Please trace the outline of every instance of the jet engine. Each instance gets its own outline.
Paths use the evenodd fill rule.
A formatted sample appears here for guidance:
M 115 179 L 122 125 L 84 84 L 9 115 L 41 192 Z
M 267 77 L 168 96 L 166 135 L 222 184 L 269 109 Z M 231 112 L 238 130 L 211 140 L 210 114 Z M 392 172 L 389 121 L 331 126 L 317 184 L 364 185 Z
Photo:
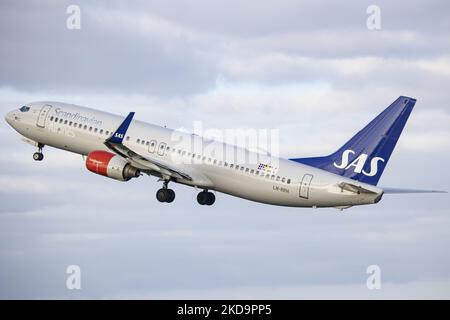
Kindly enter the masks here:
M 113 153 L 105 151 L 98 150 L 90 152 L 86 160 L 86 167 L 89 171 L 114 179 L 122 181 L 127 181 L 132 178 L 140 176 L 140 170 L 136 168 L 131 165 L 123 158 Z

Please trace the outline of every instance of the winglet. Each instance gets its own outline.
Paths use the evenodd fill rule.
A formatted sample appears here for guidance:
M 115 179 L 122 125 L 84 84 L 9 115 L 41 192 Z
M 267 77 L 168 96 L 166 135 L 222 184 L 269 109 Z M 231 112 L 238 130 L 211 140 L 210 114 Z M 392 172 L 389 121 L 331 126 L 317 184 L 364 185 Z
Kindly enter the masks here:
M 112 143 L 115 144 L 122 144 L 124 138 L 131 122 L 134 116 L 135 112 L 130 112 L 123 122 L 122 122 L 118 128 L 106 142 Z

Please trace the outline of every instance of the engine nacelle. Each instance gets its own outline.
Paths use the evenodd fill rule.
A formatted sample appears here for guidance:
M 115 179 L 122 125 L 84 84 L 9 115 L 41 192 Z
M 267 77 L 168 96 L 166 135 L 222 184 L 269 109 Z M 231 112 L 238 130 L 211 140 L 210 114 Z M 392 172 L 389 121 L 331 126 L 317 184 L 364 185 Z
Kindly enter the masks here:
M 122 181 L 127 181 L 132 178 L 140 176 L 140 170 L 132 166 L 123 158 L 115 154 L 108 152 L 99 150 L 97 151 L 92 151 L 88 156 L 86 160 L 86 167 L 89 171 L 114 179 Z

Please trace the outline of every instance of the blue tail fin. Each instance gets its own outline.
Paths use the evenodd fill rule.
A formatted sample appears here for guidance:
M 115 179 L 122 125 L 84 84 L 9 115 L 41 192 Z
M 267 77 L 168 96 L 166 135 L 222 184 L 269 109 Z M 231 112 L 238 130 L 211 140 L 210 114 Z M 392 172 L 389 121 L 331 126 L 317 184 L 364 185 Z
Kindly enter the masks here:
M 416 102 L 417 99 L 401 96 L 388 107 L 337 151 L 329 156 L 319 157 L 289 159 L 291 160 L 315 167 L 346 177 L 373 185 L 377 184 L 382 174 L 410 114 Z

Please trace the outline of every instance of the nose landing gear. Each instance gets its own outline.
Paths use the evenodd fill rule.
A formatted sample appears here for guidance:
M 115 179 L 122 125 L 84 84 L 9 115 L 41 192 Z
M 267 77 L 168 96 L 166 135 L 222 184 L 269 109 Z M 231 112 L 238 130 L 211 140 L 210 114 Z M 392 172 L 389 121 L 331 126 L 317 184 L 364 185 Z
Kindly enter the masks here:
M 42 161 L 44 158 L 44 154 L 43 156 L 42 150 L 44 146 L 45 145 L 39 144 L 38 145 L 38 152 L 35 152 L 33 155 L 33 159 L 36 161 Z

